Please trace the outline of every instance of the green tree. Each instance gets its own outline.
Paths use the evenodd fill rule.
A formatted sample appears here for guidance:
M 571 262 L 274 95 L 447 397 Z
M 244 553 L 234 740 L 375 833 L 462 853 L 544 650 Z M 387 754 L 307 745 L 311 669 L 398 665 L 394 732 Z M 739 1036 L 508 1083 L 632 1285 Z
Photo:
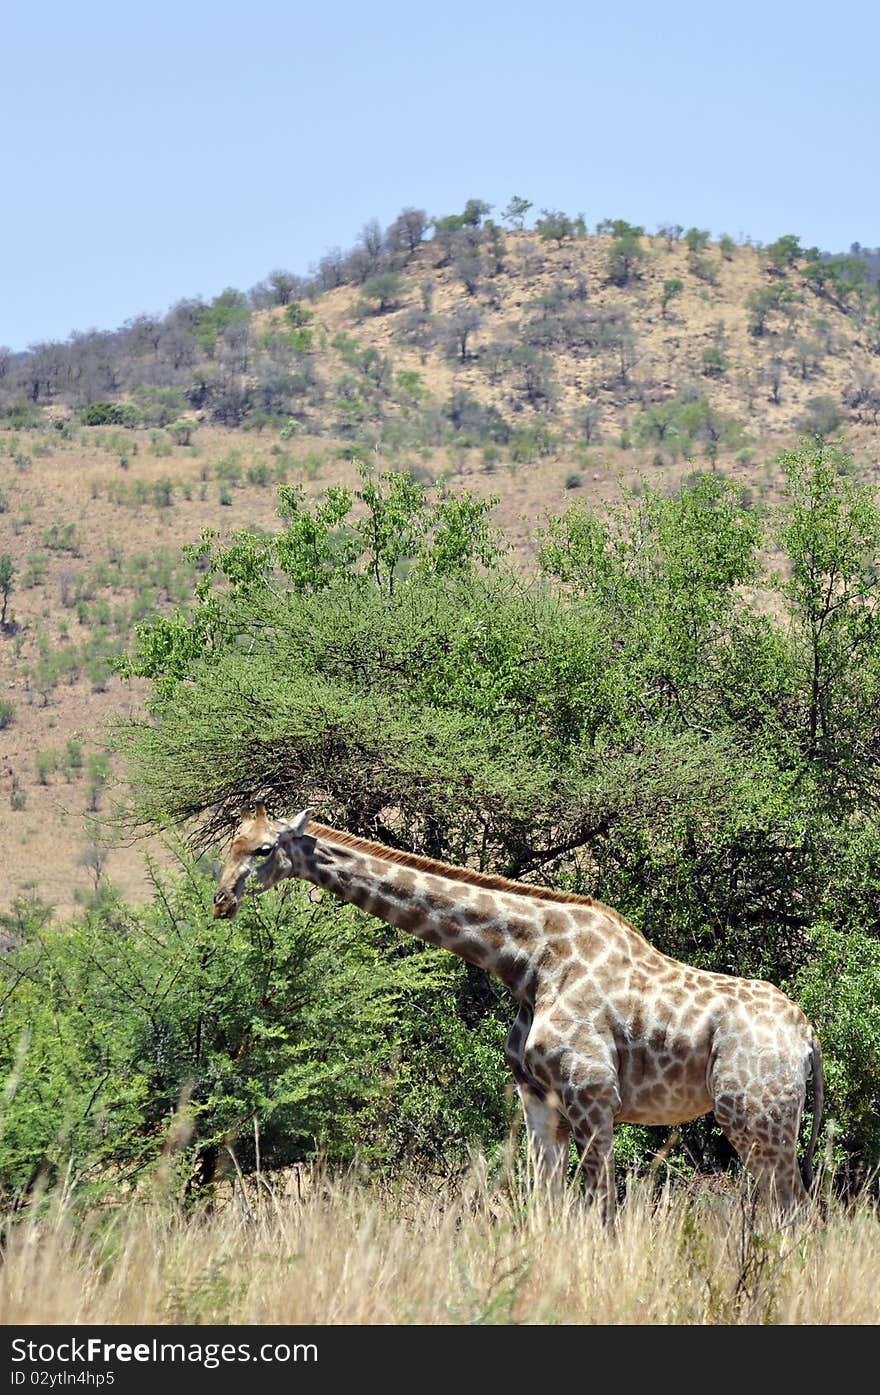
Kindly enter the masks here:
M 366 298 L 377 302 L 376 313 L 381 314 L 394 307 L 399 297 L 403 287 L 403 278 L 397 273 L 388 271 L 380 273 L 366 281 L 363 287 L 363 294 Z
M 663 319 L 667 319 L 668 306 L 671 300 L 680 295 L 684 288 L 684 283 L 680 278 L 674 277 L 664 279 L 661 297 L 661 315 Z
M 793 265 L 804 256 L 798 237 L 794 235 L 783 235 L 765 249 L 768 260 L 773 268 L 778 271 L 784 271 Z
M 517 230 L 522 230 L 525 218 L 532 206 L 532 202 L 520 196 L 513 195 L 501 215 L 502 219 Z
M 542 209 L 539 217 L 536 222 L 536 229 L 541 240 L 546 242 L 555 241 L 560 248 L 564 241 L 575 237 L 577 229 L 575 221 L 563 212 L 556 210 Z
M 304 328 L 314 317 L 315 312 L 304 306 L 300 300 L 292 300 L 285 304 L 284 318 L 293 330 Z
M 182 418 L 169 424 L 167 430 L 177 445 L 186 446 L 191 444 L 193 435 L 197 428 L 197 424 L 194 420 L 187 418 Z
M 864 789 L 872 798 L 876 755 L 871 755 L 880 670 L 880 575 L 875 564 L 880 546 L 880 512 L 872 488 L 852 481 L 847 472 L 848 458 L 838 446 L 804 446 L 783 458 L 788 494 L 781 514 L 779 536 L 789 563 L 789 573 L 778 582 L 793 624 L 803 682 L 795 731 L 809 761 L 820 764 L 825 776 L 842 795 Z
M 16 571 L 11 555 L 3 552 L 0 556 L 0 627 L 6 627 L 7 610 L 9 599 L 14 589 L 14 583 Z
M 831 259 L 811 261 L 803 270 L 804 281 L 819 295 L 829 300 L 846 313 L 854 296 L 864 288 L 867 277 L 867 267 L 860 258 L 843 257 Z
M 638 262 L 644 259 L 646 253 L 640 241 L 644 230 L 624 225 L 624 230 L 615 235 L 607 254 L 607 264 L 609 279 L 618 286 L 624 286 L 628 284 Z
M 491 211 L 492 206 L 484 201 L 472 198 L 468 200 L 461 215 L 462 221 L 465 226 L 478 228 Z
M 207 305 L 199 310 L 195 325 L 195 335 L 199 348 L 211 357 L 215 354 L 218 341 L 231 329 L 235 327 L 244 328 L 250 320 L 250 312 L 245 294 L 233 288 L 226 288 Z
M 768 319 L 795 300 L 794 292 L 784 283 L 778 282 L 769 286 L 757 288 L 748 293 L 746 300 L 746 306 L 748 313 L 748 328 L 750 333 L 756 337 L 764 336 Z
M 710 236 L 709 230 L 701 229 L 694 227 L 690 227 L 684 235 L 684 240 L 689 252 L 694 255 L 704 251 Z

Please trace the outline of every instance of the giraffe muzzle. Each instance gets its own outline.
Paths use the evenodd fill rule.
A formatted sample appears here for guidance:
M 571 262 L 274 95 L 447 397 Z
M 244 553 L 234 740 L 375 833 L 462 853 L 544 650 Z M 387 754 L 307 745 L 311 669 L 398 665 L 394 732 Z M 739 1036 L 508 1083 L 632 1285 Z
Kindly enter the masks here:
M 233 892 L 221 888 L 214 897 L 213 908 L 213 918 L 230 919 L 234 917 L 238 908 L 238 902 Z

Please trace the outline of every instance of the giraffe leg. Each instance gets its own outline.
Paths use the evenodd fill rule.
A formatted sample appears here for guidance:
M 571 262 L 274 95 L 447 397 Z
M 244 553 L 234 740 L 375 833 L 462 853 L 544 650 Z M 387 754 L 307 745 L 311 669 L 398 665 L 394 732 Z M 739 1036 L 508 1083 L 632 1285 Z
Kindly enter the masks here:
M 616 1092 L 611 1090 L 595 1093 L 578 1089 L 567 1102 L 567 1112 L 579 1155 L 579 1169 L 583 1177 L 587 1199 L 599 1204 L 603 1220 L 610 1224 L 614 1222 L 616 1205 L 613 1141 L 613 1123 L 616 1104 Z
M 544 1189 L 554 1202 L 560 1201 L 565 1191 L 570 1131 L 568 1122 L 559 1110 L 543 1092 L 537 1090 L 525 1080 L 517 1079 L 517 1086 L 524 1109 L 528 1138 L 529 1162 L 533 1183 L 537 1189 Z
M 727 1095 L 719 1098 L 715 1106 L 715 1117 L 745 1166 L 755 1179 L 760 1195 L 772 1214 L 782 1219 L 790 1219 L 809 1207 L 809 1197 L 802 1180 L 798 1163 L 796 1147 L 801 1110 L 797 1103 L 788 1101 L 755 1107 L 754 1103 L 740 1096 Z
M 530 1179 L 532 1185 L 543 1190 L 557 1203 L 564 1193 L 567 1170 L 570 1127 L 556 1100 L 532 1075 L 525 1061 L 525 1048 L 533 1022 L 533 1011 L 529 1005 L 523 1003 L 509 1030 L 505 1050 L 523 1107 L 526 1122 Z

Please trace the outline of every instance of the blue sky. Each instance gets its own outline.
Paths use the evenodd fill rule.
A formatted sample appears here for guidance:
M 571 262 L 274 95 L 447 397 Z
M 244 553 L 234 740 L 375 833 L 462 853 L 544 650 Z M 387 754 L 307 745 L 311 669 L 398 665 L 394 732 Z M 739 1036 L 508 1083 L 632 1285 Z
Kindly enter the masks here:
M 460 211 L 469 197 L 485 199 L 499 213 L 513 194 L 584 217 L 591 228 L 604 217 L 623 218 L 652 230 L 668 221 L 765 243 L 786 232 L 829 251 L 880 244 L 880 183 L 878 177 L 880 6 L 853 0 L 845 8 L 740 0 L 726 6 L 634 0 L 526 5 L 517 0 L 300 4 L 266 0 L 241 3 L 154 0 L 140 11 L 118 3 L 45 3 L 7 8 L 2 29 L 0 152 L 0 342 L 16 349 L 91 328 L 112 329 L 139 313 L 163 313 L 180 297 L 215 295 L 229 285 L 246 290 L 279 266 L 304 275 L 331 247 L 352 248 L 365 222 L 387 224 L 409 204 L 436 216 Z

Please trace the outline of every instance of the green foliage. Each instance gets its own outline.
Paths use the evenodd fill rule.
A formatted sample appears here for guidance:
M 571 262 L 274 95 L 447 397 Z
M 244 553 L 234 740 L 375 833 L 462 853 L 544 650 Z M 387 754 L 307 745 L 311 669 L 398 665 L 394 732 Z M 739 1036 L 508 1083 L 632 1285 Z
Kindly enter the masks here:
M 826 438 L 834 435 L 844 423 L 845 414 L 838 400 L 827 394 L 818 394 L 808 399 L 800 420 L 800 428 L 807 436 Z
M 284 317 L 291 329 L 296 330 L 306 327 L 314 317 L 314 311 L 305 306 L 298 300 L 292 300 L 285 306 Z
M 501 214 L 502 219 L 506 222 L 510 223 L 512 227 L 518 230 L 522 229 L 526 216 L 533 205 L 530 201 L 520 196 L 514 195 Z
M 623 286 L 628 284 L 638 262 L 644 259 L 646 254 L 641 242 L 644 229 L 621 223 L 611 224 L 611 229 L 615 235 L 607 254 L 607 267 L 609 278 L 614 285 Z
M 166 427 L 177 419 L 186 408 L 187 404 L 184 394 L 177 388 L 150 384 L 139 384 L 132 389 L 132 400 L 144 425 L 150 427 Z
M 671 300 L 681 294 L 684 288 L 684 283 L 679 277 L 664 278 L 661 299 L 661 312 L 664 318 L 666 317 L 668 305 Z
M 698 254 L 693 254 L 688 258 L 688 270 L 699 279 L 713 286 L 718 284 L 718 273 L 715 261 L 706 255 Z
M 635 439 L 640 443 L 655 442 L 659 445 L 674 446 L 687 456 L 697 444 L 702 444 L 705 454 L 713 461 L 722 447 L 730 449 L 741 446 L 744 436 L 743 427 L 738 420 L 721 412 L 703 396 L 690 401 L 672 400 L 652 404 L 639 412 L 633 422 Z M 716 376 L 726 363 L 723 353 L 719 356 L 706 351 L 709 376 Z
M 63 524 L 53 524 L 43 533 L 42 542 L 50 551 L 66 552 L 78 557 L 81 551 L 75 523 L 70 522 Z
M 258 1136 L 262 1165 L 269 1168 L 322 1154 L 344 1160 L 356 1150 L 380 1165 L 416 1148 L 426 1157 L 464 1160 L 468 1143 L 486 1143 L 505 1109 L 499 1087 L 500 1025 L 487 1019 L 473 1029 L 443 1017 L 464 967 L 436 950 L 414 955 L 396 932 L 378 933 L 367 916 L 325 898 L 316 904 L 298 887 L 272 902 L 247 903 L 232 924 L 211 922 L 212 885 L 203 871 L 188 866 L 179 878 L 157 880 L 153 902 L 135 911 L 111 894 L 77 921 L 54 925 L 43 908 L 19 904 L 9 926 L 24 942 L 0 963 L 4 1003 L 0 1043 L 7 1093 L 0 1147 L 0 1188 L 6 1196 L 65 1173 L 70 1160 L 79 1176 L 105 1185 L 135 1179 L 175 1149 L 184 1176 L 207 1181 L 228 1147 L 249 1170 Z
M 723 350 L 717 345 L 711 345 L 701 353 L 701 370 L 705 377 L 722 377 L 729 366 L 729 361 Z
M 784 271 L 805 256 L 798 237 L 794 235 L 783 235 L 765 249 L 768 260 L 771 266 L 778 271 Z
M 136 408 L 132 404 L 110 401 L 98 401 L 90 404 L 82 411 L 80 419 L 85 426 L 101 426 L 108 425 L 133 427 L 139 424 L 140 417 Z
M 784 282 L 776 282 L 769 286 L 757 288 L 749 293 L 746 298 L 746 306 L 748 313 L 748 324 L 749 332 L 758 338 L 765 333 L 767 321 L 770 316 L 782 310 L 795 299 L 795 293 Z
M 840 257 L 832 259 L 811 261 L 803 270 L 804 280 L 817 294 L 833 303 L 840 309 L 846 312 L 852 299 L 865 285 L 867 277 L 867 267 L 861 259 L 850 257 Z
M 199 348 L 211 357 L 215 352 L 218 340 L 234 325 L 246 325 L 250 318 L 250 313 L 245 295 L 234 288 L 227 288 L 199 311 L 195 326 L 195 335 Z
M 467 201 L 461 216 L 463 226 L 476 228 L 480 226 L 483 221 L 492 210 L 493 206 L 480 199 L 472 198 Z
M 849 1184 L 872 1183 L 880 1152 L 880 942 L 875 931 L 867 934 L 861 926 L 848 924 L 845 930 L 822 924 L 813 932 L 810 957 L 799 970 L 793 990 L 815 1023 L 823 1045 L 826 1089 L 831 1111 L 833 1159 Z M 874 895 L 879 889 L 876 883 L 877 852 L 873 849 Z
M 583 221 L 575 219 L 558 210 L 542 209 L 535 226 L 541 240 L 546 242 L 555 241 L 560 248 L 564 241 L 584 233 Z
M 849 459 L 839 447 L 805 446 L 784 458 L 788 500 L 781 513 L 779 536 L 789 561 L 789 571 L 779 584 L 790 613 L 795 644 L 794 656 L 802 674 L 801 701 L 792 711 L 793 732 L 803 752 L 833 795 L 834 806 L 873 804 L 876 794 L 874 719 L 880 679 L 880 573 L 875 565 L 880 547 L 880 512 L 873 489 L 848 478 Z
M 11 554 L 3 553 L 0 556 L 0 598 L 3 602 L 0 606 L 0 628 L 6 625 L 8 601 L 14 589 L 16 570 Z
M 197 428 L 196 422 L 188 418 L 181 418 L 168 424 L 167 430 L 177 446 L 187 446 L 191 444 L 193 435 Z
M 2 416 L 4 423 L 13 430 L 26 428 L 37 427 L 43 424 L 43 418 L 40 408 L 32 401 L 26 398 L 20 397 L 2 405 Z
M 363 287 L 363 294 L 367 299 L 377 301 L 376 312 L 380 314 L 392 308 L 398 299 L 403 287 L 403 278 L 396 272 L 383 272 L 367 280 Z
M 417 851 L 596 894 L 632 918 L 663 951 L 690 962 L 819 992 L 822 978 L 813 968 L 821 931 L 880 940 L 876 893 L 880 856 L 869 836 L 880 808 L 878 573 L 880 511 L 872 490 L 853 481 L 853 465 L 842 452 L 813 443 L 783 456 L 784 505 L 766 519 L 719 473 L 696 474 L 668 497 L 646 486 L 604 514 L 576 505 L 545 527 L 537 578 L 508 567 L 482 503 L 428 490 L 408 475 L 362 473 L 358 490 L 331 489 L 309 502 L 301 490 L 283 488 L 281 531 L 205 540 L 194 612 L 142 626 L 130 669 L 154 681 L 154 718 L 120 730 L 137 804 L 132 816 L 148 828 L 197 819 L 206 844 L 228 829 L 231 812 L 259 795 L 280 813 L 312 804 L 328 821 Z M 839 1013 L 855 1025 L 871 960 L 854 939 L 847 995 L 828 995 L 822 1011 L 830 1045 L 829 1108 L 849 1160 L 867 1169 L 880 1161 L 880 1134 L 857 1109 L 861 1081 L 874 1067 L 872 1023 L 850 1063 Z M 499 1002 L 485 981 L 466 974 L 450 988 L 456 1016 L 473 1035 L 446 1019 L 443 1050 L 473 1054 L 485 1083 Z M 674 428 L 710 443 L 725 421 L 702 401 L 668 404 Z M 442 1100 L 412 1067 L 409 1046 L 402 1059 L 424 1119 L 443 1118 Z M 685 1129 L 687 1146 L 708 1161 L 723 1153 L 709 1124 Z M 485 1116 L 500 1130 L 505 1110 L 492 1084 Z M 425 1135 L 401 1123 L 406 1145 L 426 1155 Z M 778 578 L 763 569 L 768 554 L 780 558 Z M 415 1107 L 408 1087 L 398 1117 Z
M 704 250 L 708 242 L 710 234 L 709 230 L 699 229 L 695 227 L 691 227 L 684 235 L 684 240 L 690 254 L 698 254 Z

